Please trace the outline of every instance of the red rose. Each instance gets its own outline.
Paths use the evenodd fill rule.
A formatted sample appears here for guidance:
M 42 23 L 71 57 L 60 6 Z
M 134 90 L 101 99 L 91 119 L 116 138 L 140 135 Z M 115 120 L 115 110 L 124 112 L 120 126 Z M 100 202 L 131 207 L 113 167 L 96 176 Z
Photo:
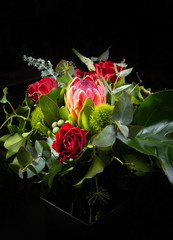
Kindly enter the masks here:
M 88 75 L 95 81 L 97 81 L 98 77 L 96 75 L 96 71 L 93 71 L 85 72 L 79 69 L 75 69 L 75 76 L 78 77 L 80 76 L 81 79 L 84 78 Z
M 114 63 L 110 61 L 108 61 L 102 62 L 102 61 L 98 63 L 94 63 L 94 65 L 96 72 L 97 75 L 102 78 L 103 76 L 107 81 L 108 77 L 111 82 L 115 82 L 117 77 L 116 74 L 114 66 Z M 117 71 L 119 72 L 126 69 L 127 68 L 119 66 L 116 62 Z
M 87 130 L 83 130 L 78 127 L 75 127 L 73 126 L 69 123 L 64 123 L 60 130 L 59 131 L 56 135 L 56 140 L 53 142 L 52 147 L 55 151 L 59 153 L 59 155 L 58 160 L 63 163 L 64 158 L 65 159 L 76 158 L 81 154 L 82 150 L 85 145 L 86 142 L 85 137 L 86 136 L 88 132 Z
M 37 81 L 34 83 L 29 85 L 26 92 L 27 92 L 29 97 L 34 101 L 36 102 L 39 98 L 41 94 L 44 95 L 50 92 L 50 90 L 56 87 L 58 87 L 58 84 L 54 78 L 50 77 L 45 77 L 39 81 Z

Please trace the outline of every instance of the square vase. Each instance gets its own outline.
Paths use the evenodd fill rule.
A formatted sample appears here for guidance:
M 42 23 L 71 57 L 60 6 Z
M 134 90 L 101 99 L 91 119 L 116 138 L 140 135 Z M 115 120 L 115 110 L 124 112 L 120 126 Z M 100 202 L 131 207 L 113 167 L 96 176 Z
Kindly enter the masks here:
M 60 236 L 67 237 L 64 239 L 70 239 L 73 237 L 79 239 L 87 239 L 94 236 L 98 237 L 111 235 L 116 233 L 116 235 L 121 234 L 125 234 L 124 227 L 127 223 L 131 208 L 132 198 L 131 196 L 128 197 L 122 202 L 114 208 L 99 219 L 98 221 L 91 224 L 88 224 L 59 207 L 52 199 L 51 193 L 47 193 L 41 197 L 45 211 L 45 217 L 46 221 L 45 222 L 48 236 L 51 237 Z

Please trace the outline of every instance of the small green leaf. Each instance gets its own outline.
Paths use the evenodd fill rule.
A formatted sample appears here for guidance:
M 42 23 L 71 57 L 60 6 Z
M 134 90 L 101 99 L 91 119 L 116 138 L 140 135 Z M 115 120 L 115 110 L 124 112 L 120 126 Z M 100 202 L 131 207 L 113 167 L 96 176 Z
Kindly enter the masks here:
M 95 71 L 95 68 L 93 64 L 92 60 L 86 57 L 85 57 L 76 50 L 77 49 L 72 48 L 73 51 L 80 60 L 88 67 L 89 71 Z
M 116 138 L 114 126 L 113 125 L 109 125 L 107 126 L 97 135 L 94 138 L 92 142 L 92 145 L 94 145 L 101 148 L 106 148 L 112 146 L 115 142 Z
M 17 154 L 17 158 L 19 163 L 22 167 L 23 169 L 28 167 L 33 161 L 33 158 L 31 154 L 27 151 L 25 147 L 21 147 L 18 152 Z
M 85 129 L 89 131 L 90 129 L 89 121 L 91 113 L 92 113 L 93 109 L 93 107 L 89 106 L 85 107 L 85 108 L 82 113 L 82 129 Z
M 8 94 L 7 90 L 9 89 L 7 87 L 3 89 L 3 92 L 4 94 L 1 100 L 0 99 L 0 103 L 4 103 L 8 102 L 8 101 L 6 97 L 7 93 Z
M 82 115 L 85 108 L 88 107 L 93 108 L 95 106 L 93 101 L 91 100 L 93 99 L 87 98 L 85 101 L 81 110 L 78 117 L 78 124 L 81 129 L 82 127 Z M 85 119 L 85 116 L 84 117 Z
M 125 125 L 119 124 L 118 126 L 119 130 L 124 137 L 127 138 L 129 135 L 129 130 L 127 126 Z
M 122 71 L 118 73 L 118 75 L 121 79 L 121 77 L 126 77 L 127 76 L 132 72 L 133 68 L 127 68 L 129 69 L 122 70 Z
M 121 97 L 119 101 L 116 104 L 113 110 L 112 116 L 112 120 L 117 123 L 121 124 L 126 125 L 131 123 L 133 118 L 133 105 L 129 96 L 126 92 L 124 92 Z
M 72 63 L 72 62 L 67 61 L 63 59 L 57 64 L 57 65 L 55 69 L 55 71 L 59 73 L 59 74 L 67 77 L 69 82 L 69 80 L 72 80 L 73 76 L 74 78 L 75 72 L 74 67 Z M 58 81 L 59 83 L 59 78 Z
M 60 116 L 60 118 L 64 120 L 64 121 L 68 120 L 69 112 L 66 107 L 62 106 L 59 110 Z
M 116 94 L 122 92 L 123 91 L 131 86 L 131 84 L 125 84 L 125 85 L 115 88 L 112 92 L 112 94 Z
M 94 61 L 104 61 L 108 60 L 109 56 L 109 49 L 112 47 L 110 46 L 109 46 L 106 51 L 105 51 L 98 57 L 91 57 L 91 60 Z

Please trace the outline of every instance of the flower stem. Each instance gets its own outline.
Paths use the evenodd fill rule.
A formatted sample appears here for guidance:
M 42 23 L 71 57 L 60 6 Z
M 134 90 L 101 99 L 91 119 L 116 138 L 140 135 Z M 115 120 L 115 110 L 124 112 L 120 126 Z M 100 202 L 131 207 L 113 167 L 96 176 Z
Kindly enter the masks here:
M 13 115 L 11 116 L 7 119 L 6 120 L 0 127 L 1 130 L 5 124 L 11 119 L 15 117 L 17 117 L 21 118 L 26 121 L 28 119 L 20 115 L 15 114 L 17 115 Z

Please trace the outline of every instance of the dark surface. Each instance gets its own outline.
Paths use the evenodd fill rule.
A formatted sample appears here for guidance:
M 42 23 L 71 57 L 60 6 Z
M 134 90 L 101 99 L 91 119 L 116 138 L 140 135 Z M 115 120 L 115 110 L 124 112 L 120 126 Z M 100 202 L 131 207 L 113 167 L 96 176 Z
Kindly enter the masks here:
M 164 176 L 158 175 L 160 176 L 148 176 L 147 178 L 141 177 L 138 178 L 138 186 L 134 191 L 130 202 L 124 209 L 121 209 L 120 215 L 116 215 L 117 217 L 112 220 L 111 216 L 99 224 L 94 228 L 88 230 L 86 236 L 86 230 L 79 229 L 75 231 L 70 230 L 71 225 L 68 219 L 64 221 L 62 214 L 52 215 L 48 209 L 40 199 L 41 192 L 39 185 L 32 185 L 29 183 L 24 183 L 13 175 L 13 179 L 9 179 L 5 182 L 3 192 L 1 185 L 0 212 L 0 235 L 1 239 L 10 239 L 15 237 L 18 239 L 48 239 L 57 238 L 61 235 L 65 239 L 70 239 L 71 237 L 75 237 L 75 239 L 87 239 L 93 236 L 98 237 L 104 236 L 109 239 L 116 238 L 121 235 L 121 239 L 162 239 L 160 238 L 169 239 L 172 233 L 173 215 L 173 190 Z

